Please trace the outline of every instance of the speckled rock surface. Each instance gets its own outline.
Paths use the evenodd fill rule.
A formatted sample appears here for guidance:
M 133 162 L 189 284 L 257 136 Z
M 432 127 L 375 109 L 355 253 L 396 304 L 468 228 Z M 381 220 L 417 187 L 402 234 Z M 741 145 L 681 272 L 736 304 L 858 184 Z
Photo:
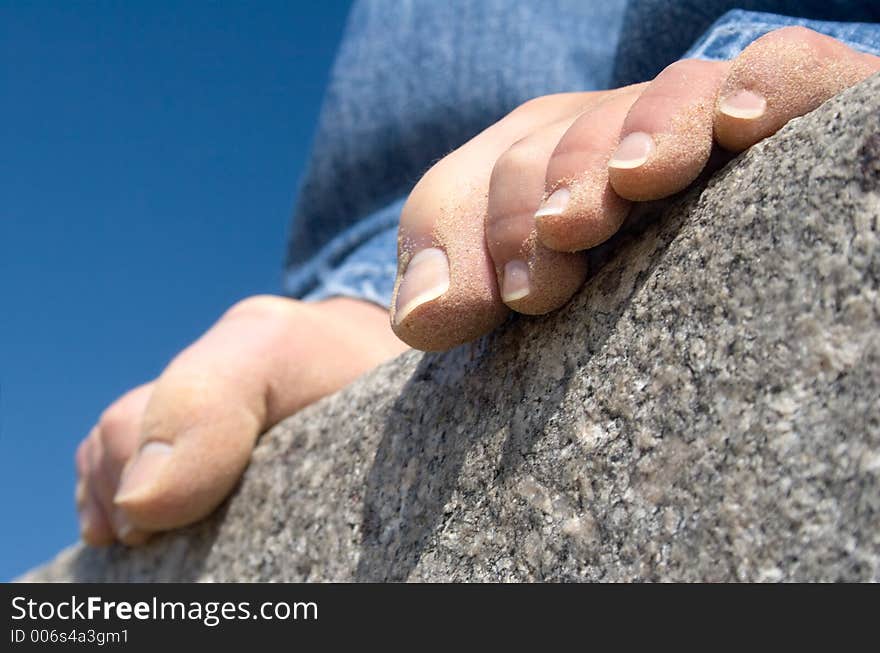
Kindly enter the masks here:
M 658 207 L 648 210 L 610 250 L 611 260 L 568 307 L 547 318 L 513 320 L 496 334 L 475 345 L 441 355 L 408 354 L 280 425 L 264 438 L 238 492 L 216 517 L 195 527 L 162 537 L 141 551 L 71 549 L 27 578 L 44 580 L 468 580 L 772 580 L 880 580 L 880 104 L 880 78 L 875 77 L 762 143 L 661 215 Z

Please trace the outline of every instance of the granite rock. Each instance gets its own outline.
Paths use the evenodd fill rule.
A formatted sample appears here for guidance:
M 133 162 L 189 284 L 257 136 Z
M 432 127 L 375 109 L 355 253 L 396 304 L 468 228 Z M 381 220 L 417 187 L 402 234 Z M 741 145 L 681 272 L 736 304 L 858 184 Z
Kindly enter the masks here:
M 677 581 L 880 580 L 880 176 L 880 77 L 876 76 L 793 123 L 672 203 L 647 205 L 601 253 L 605 263 L 571 304 L 548 317 L 512 319 L 494 335 L 446 354 L 407 354 L 279 425 L 264 437 L 237 492 L 216 515 L 199 525 L 162 536 L 141 550 L 70 548 L 25 580 L 80 581 L 350 581 Z

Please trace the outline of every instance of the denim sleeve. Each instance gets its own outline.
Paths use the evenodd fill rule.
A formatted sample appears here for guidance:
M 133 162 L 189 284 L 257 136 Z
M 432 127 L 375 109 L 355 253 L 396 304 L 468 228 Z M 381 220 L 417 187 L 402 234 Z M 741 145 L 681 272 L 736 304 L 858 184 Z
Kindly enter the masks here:
M 768 32 L 787 26 L 802 26 L 830 36 L 857 50 L 880 56 L 880 23 L 841 22 L 823 21 L 784 16 L 768 13 L 733 10 L 725 14 L 714 23 L 691 47 L 681 58 L 695 58 L 709 60 L 728 60 L 739 54 L 747 45 Z
M 350 297 L 368 301 L 389 309 L 397 268 L 397 227 L 404 199 L 400 198 L 356 223 L 339 234 L 304 264 L 289 271 L 285 279 L 286 290 L 291 296 L 300 297 L 307 301 L 316 301 L 333 297 Z
M 448 61 L 470 61 L 478 51 L 482 67 L 474 75 L 485 77 L 485 84 L 475 84 L 473 78 L 465 80 L 468 89 L 476 88 L 486 97 L 441 89 L 426 100 L 436 103 L 436 107 L 388 106 L 390 112 L 412 111 L 413 129 L 422 133 L 407 135 L 408 143 L 400 144 L 400 135 L 379 133 L 377 142 L 386 142 L 386 146 L 367 153 L 362 164 L 370 174 L 382 175 L 394 170 L 396 182 L 370 201 L 373 207 L 364 217 L 334 226 L 316 215 L 303 220 L 300 215 L 300 251 L 296 251 L 297 242 L 293 242 L 285 279 L 285 290 L 289 295 L 311 301 L 337 296 L 360 298 L 388 308 L 396 275 L 397 225 L 405 197 L 411 186 L 434 159 L 493 122 L 518 103 L 535 96 L 561 90 L 605 88 L 614 79 L 609 52 L 617 51 L 618 43 L 632 43 L 622 18 L 625 2 L 608 0 L 606 14 L 593 24 L 600 29 L 606 41 L 599 43 L 594 37 L 589 58 L 573 58 L 574 47 L 563 44 L 554 52 L 545 51 L 518 60 L 495 53 L 487 63 L 484 30 L 480 36 L 482 46 L 475 40 L 443 33 L 443 21 L 432 22 L 430 39 L 449 42 Z M 771 30 L 798 24 L 831 36 L 860 51 L 880 55 L 880 23 L 821 21 L 753 11 L 732 10 L 722 14 L 684 53 L 679 49 L 660 54 L 663 66 L 683 57 L 722 61 L 736 56 L 752 41 Z M 425 111 L 435 114 L 450 110 L 449 99 L 482 109 L 457 124 L 455 116 L 462 111 L 450 112 L 445 133 L 425 117 Z M 526 59 L 536 69 L 552 71 L 538 82 L 517 82 L 517 73 L 527 80 L 535 80 L 535 71 L 512 63 Z M 347 179 L 332 179 L 335 172 L 330 166 L 320 172 L 333 181 L 323 192 L 338 192 Z M 309 234 L 322 231 L 336 232 L 319 247 L 309 245 Z M 874 16 L 855 10 L 864 3 L 852 2 L 854 10 L 846 15 L 871 20 Z M 543 28 L 538 14 L 529 23 L 532 37 Z M 404 158 L 411 157 L 401 165 L 391 150 L 397 141 Z M 397 78 L 387 83 L 407 91 L 400 81 L 406 71 L 399 67 Z M 462 81 L 466 76 L 459 70 L 444 79 Z M 511 80 L 501 79 L 501 72 L 493 77 L 493 68 L 511 76 Z M 587 75 L 581 70 L 585 61 L 593 62 Z M 563 35 L 573 43 L 577 37 L 575 32 Z M 714 4 L 710 1 L 700 4 L 701 12 Z M 645 56 L 645 60 L 656 66 L 658 58 Z M 412 57 L 406 56 L 399 63 L 404 68 Z M 413 151 L 418 151 L 422 158 L 412 161 Z M 565 62 L 554 63 L 553 56 Z

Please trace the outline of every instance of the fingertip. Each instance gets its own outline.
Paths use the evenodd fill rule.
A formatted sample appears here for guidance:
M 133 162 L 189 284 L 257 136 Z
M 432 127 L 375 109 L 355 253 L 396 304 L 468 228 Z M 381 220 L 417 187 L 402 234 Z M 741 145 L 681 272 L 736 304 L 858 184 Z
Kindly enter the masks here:
M 522 260 L 511 260 L 506 263 L 500 273 L 501 296 L 503 301 L 509 306 L 526 297 L 531 293 L 531 282 L 530 278 L 531 274 L 528 264 Z
M 127 546 L 138 546 L 145 543 L 150 538 L 150 533 L 137 528 L 129 517 L 124 507 L 117 506 L 114 508 L 113 521 L 113 526 L 117 539 L 123 544 Z
M 191 483 L 193 478 L 185 479 L 175 467 L 174 446 L 164 441 L 146 441 L 124 469 L 118 489 L 112 500 L 115 529 L 123 542 L 130 540 L 132 535 L 145 530 L 159 530 L 185 524 L 185 519 L 180 515 L 181 507 L 175 503 L 174 497 L 178 494 L 177 488 L 183 483 Z
M 82 507 L 79 511 L 79 526 L 81 539 L 90 546 L 100 547 L 112 544 L 115 540 L 114 534 L 109 522 L 102 510 L 94 499 L 88 498 L 84 502 Z
M 398 324 L 406 320 L 407 316 L 423 304 L 434 301 L 442 296 L 449 290 L 450 282 L 450 267 L 447 255 L 440 247 L 430 247 L 417 252 L 411 257 L 404 270 L 398 283 L 394 299 L 391 317 L 394 323 Z
M 624 136 L 608 162 L 608 166 L 613 169 L 624 170 L 630 170 L 640 168 L 645 164 L 656 149 L 656 142 L 650 133 L 639 131 L 635 131 Z
M 397 337 L 410 346 L 421 351 L 436 352 L 446 351 L 476 339 L 500 326 L 509 313 L 508 309 L 498 296 L 478 293 L 480 289 L 474 287 L 460 288 L 460 292 L 444 296 L 433 301 L 422 303 L 414 308 L 401 320 L 392 322 L 392 328 Z
M 169 530 L 190 524 L 207 516 L 227 497 L 241 477 L 249 462 L 258 427 L 246 411 L 234 406 L 228 412 L 213 415 L 212 419 L 202 421 L 180 434 L 173 444 L 149 442 L 144 445 L 124 476 L 122 484 L 113 499 L 113 505 L 134 529 L 150 532 Z
M 535 316 L 547 314 L 565 305 L 582 286 L 586 278 L 588 270 L 587 257 L 583 252 L 571 253 L 553 251 L 537 243 L 528 263 L 517 261 L 508 263 L 501 272 L 502 295 L 507 306 L 518 313 Z M 522 280 L 523 275 L 527 275 L 527 281 Z
M 123 471 L 118 489 L 113 500 L 114 504 L 120 506 L 136 504 L 151 494 L 160 477 L 163 468 L 168 464 L 173 448 L 171 444 L 161 441 L 148 441 L 142 445 L 136 454 L 129 462 Z
M 597 246 L 612 236 L 618 230 L 628 214 L 632 203 L 616 194 L 609 182 L 607 172 L 603 170 L 601 175 L 593 175 L 585 176 L 570 186 L 570 200 L 563 212 L 552 214 L 544 213 L 536 216 L 536 228 L 537 238 L 543 246 L 558 252 L 573 253 Z
M 727 63 L 685 59 L 672 64 L 662 71 L 631 106 L 624 121 L 619 142 L 608 162 L 609 182 L 620 197 L 633 201 L 651 201 L 670 196 L 688 187 L 699 175 L 707 163 L 712 150 L 715 101 L 721 82 L 728 67 Z
M 719 96 L 714 117 L 714 139 L 721 147 L 730 152 L 737 153 L 742 152 L 761 140 L 775 133 L 783 123 L 773 115 L 767 115 L 767 99 L 756 91 L 744 90 L 737 90 Z
M 97 425 L 92 428 L 88 434 L 77 446 L 74 457 L 75 468 L 78 475 L 82 478 L 86 478 L 91 474 L 98 464 L 101 456 L 101 444 L 99 436 L 99 428 Z
M 732 152 L 739 152 L 772 135 L 794 118 L 808 113 L 833 96 L 864 79 L 877 69 L 864 56 L 833 37 L 798 26 L 789 26 L 765 34 L 747 46 L 733 61 L 719 92 L 714 121 L 715 138 L 719 145 Z
M 476 339 L 491 331 L 503 322 L 509 311 L 500 299 L 494 267 L 485 244 L 481 219 L 478 231 L 471 226 L 466 230 L 448 230 L 443 247 L 435 246 L 418 251 L 407 260 L 401 259 L 405 266 L 397 281 L 392 301 L 391 324 L 394 334 L 409 346 L 424 351 L 445 351 Z

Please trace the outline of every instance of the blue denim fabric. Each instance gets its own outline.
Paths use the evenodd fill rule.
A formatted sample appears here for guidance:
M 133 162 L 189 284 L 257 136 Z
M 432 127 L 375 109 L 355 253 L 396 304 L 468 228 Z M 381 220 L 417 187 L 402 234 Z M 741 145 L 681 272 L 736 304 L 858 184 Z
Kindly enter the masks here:
M 394 277 L 392 268 L 396 257 L 396 227 L 402 200 L 430 165 L 529 98 L 555 92 L 608 87 L 626 0 L 607 0 L 599 4 L 580 0 L 525 1 L 499 0 L 372 0 L 355 3 L 333 69 L 310 160 L 301 185 L 290 235 L 286 293 L 313 300 L 339 293 L 370 299 L 376 291 L 387 306 Z
M 361 0 L 353 7 L 327 92 L 310 161 L 300 188 L 290 235 L 285 293 L 312 301 L 333 296 L 350 296 L 389 306 L 396 271 L 397 225 L 402 205 L 412 186 L 432 163 L 530 98 L 554 92 L 603 89 L 652 78 L 659 70 L 683 56 L 722 61 L 737 55 L 747 44 L 768 31 L 787 25 L 799 24 L 833 36 L 858 49 L 880 55 L 880 23 L 880 9 L 865 2 L 707 1 L 611 0 L 595 3 L 582 0 L 457 0 L 442 3 L 429 0 Z M 774 11 L 791 10 L 797 4 L 801 18 L 730 9 L 730 5 Z M 844 23 L 818 19 L 846 18 Z
M 705 33 L 681 58 L 696 58 L 708 60 L 728 60 L 740 53 L 745 46 L 768 32 L 787 26 L 796 25 L 804 26 L 833 37 L 855 49 L 880 56 L 880 24 L 851 22 L 847 23 L 801 19 L 765 13 L 740 11 L 734 10 L 726 14 L 708 29 Z

